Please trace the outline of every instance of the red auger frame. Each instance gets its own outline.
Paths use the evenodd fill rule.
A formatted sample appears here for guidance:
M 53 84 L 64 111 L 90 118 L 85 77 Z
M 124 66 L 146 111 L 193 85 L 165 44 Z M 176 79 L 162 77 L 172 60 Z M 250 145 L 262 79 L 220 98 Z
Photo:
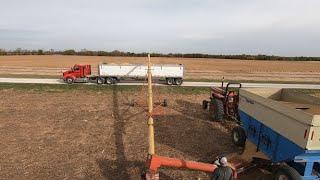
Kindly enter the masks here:
M 143 175 L 143 179 L 150 180 L 158 180 L 159 176 L 158 172 L 159 168 L 164 167 L 176 168 L 192 170 L 201 171 L 211 173 L 218 167 L 214 164 L 202 163 L 201 162 L 189 161 L 178 159 L 160 156 L 154 155 L 148 155 L 147 164 L 148 171 Z M 237 177 L 237 173 L 234 168 L 233 171 L 233 176 L 235 180 Z

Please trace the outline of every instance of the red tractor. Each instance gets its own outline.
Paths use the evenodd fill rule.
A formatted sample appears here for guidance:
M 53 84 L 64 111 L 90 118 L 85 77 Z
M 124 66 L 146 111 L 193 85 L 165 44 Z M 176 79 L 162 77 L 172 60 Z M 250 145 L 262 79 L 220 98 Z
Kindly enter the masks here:
M 202 105 L 203 109 L 209 109 L 210 117 L 214 120 L 218 121 L 222 121 L 225 118 L 229 118 L 235 120 L 239 120 L 238 108 L 239 100 L 239 88 L 241 88 L 241 83 L 229 82 L 224 88 L 224 83 L 223 81 L 221 87 L 211 87 L 211 94 L 210 101 L 204 100 Z

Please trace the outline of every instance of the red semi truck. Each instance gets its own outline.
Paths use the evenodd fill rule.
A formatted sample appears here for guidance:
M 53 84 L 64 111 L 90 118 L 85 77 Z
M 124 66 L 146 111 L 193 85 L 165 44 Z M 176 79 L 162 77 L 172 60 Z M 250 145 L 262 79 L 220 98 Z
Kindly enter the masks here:
M 98 75 L 92 75 L 91 65 L 85 65 L 77 64 L 73 66 L 70 70 L 63 72 L 63 80 L 68 83 L 71 84 L 75 82 L 95 82 L 99 84 L 114 84 L 122 79 L 145 79 L 147 72 L 147 66 L 142 64 L 112 64 L 102 63 L 98 65 Z M 184 66 L 181 64 L 165 64 L 161 65 L 153 65 L 151 72 L 153 77 L 159 79 L 164 79 L 168 85 L 181 85 L 183 81 L 184 71 Z

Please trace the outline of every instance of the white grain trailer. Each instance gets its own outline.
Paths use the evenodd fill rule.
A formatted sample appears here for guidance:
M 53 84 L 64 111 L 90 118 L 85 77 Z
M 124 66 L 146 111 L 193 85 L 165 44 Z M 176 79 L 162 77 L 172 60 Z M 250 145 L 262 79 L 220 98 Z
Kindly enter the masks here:
M 98 83 L 102 83 L 111 84 L 121 80 L 122 79 L 128 79 L 126 78 L 135 79 L 147 79 L 147 72 L 148 66 L 141 64 L 112 64 L 102 63 L 104 64 L 99 64 L 98 69 Z M 181 64 L 154 64 L 151 68 L 152 77 L 157 79 L 161 79 L 165 80 L 168 85 L 181 85 L 183 81 L 184 73 L 184 66 Z

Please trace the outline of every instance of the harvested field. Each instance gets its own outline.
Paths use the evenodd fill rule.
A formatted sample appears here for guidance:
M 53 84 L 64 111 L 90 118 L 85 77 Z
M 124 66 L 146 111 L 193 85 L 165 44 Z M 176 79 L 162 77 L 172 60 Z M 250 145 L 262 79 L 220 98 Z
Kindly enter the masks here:
M 219 59 L 179 58 L 166 58 L 154 57 L 152 59 L 153 63 L 158 63 L 162 64 L 171 63 L 181 63 L 185 65 L 186 69 L 186 78 L 196 80 L 217 80 L 223 78 L 230 80 L 240 80 L 263 81 L 313 82 L 320 82 L 320 61 L 268 61 L 234 60 Z M 61 75 L 61 72 L 71 67 L 76 63 L 85 64 L 92 64 L 95 69 L 99 62 L 118 63 L 145 63 L 147 58 L 141 57 L 112 57 L 90 56 L 67 56 L 55 55 L 53 56 L 0 56 L 0 75 L 13 74 L 21 74 L 50 75 L 57 76 Z
M 100 87 L 41 85 L 0 85 L 0 135 L 2 139 L 0 145 L 1 179 L 139 179 L 140 173 L 143 169 L 147 153 L 147 130 L 146 117 L 141 106 L 130 107 L 127 103 L 134 99 L 141 104 L 146 94 L 134 87 L 104 86 Z M 201 103 L 203 99 L 208 98 L 208 94 L 205 89 L 190 88 L 186 90 L 174 88 L 167 89 L 163 88 L 154 92 L 159 99 L 167 97 L 170 105 L 155 117 L 156 143 L 156 153 L 161 155 L 205 162 L 210 162 L 216 156 L 222 154 L 234 154 L 240 151 L 231 143 L 230 132 L 231 126 L 209 121 L 208 114 L 201 109 Z M 192 171 L 186 171 L 167 169 L 161 169 L 161 179 L 209 179 L 209 174 Z M 261 172 L 252 172 L 241 179 L 263 179 Z

